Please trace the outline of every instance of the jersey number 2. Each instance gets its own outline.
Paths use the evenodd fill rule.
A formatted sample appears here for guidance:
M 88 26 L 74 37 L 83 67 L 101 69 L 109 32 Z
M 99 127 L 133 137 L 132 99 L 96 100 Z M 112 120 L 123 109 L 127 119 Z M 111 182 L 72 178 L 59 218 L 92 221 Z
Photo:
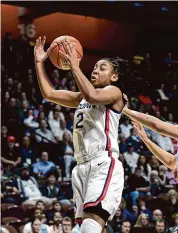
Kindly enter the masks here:
M 83 117 L 83 113 L 79 113 L 77 116 L 78 120 L 76 123 L 76 128 L 78 129 L 81 128 L 79 129 L 83 128 L 83 123 L 82 125 Z

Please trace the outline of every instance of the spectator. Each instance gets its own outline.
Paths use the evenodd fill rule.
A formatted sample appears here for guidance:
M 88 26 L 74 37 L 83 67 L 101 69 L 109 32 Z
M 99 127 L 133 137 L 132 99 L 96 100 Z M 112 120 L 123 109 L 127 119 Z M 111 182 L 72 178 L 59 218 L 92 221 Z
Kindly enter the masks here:
M 174 147 L 172 142 L 170 138 L 162 135 L 158 134 L 155 141 L 160 147 L 168 152 L 172 153 L 173 155 L 174 151 Z
M 5 109 L 8 108 L 10 97 L 10 93 L 7 91 L 6 90 L 3 101 L 3 105 Z
M 119 206 L 112 220 L 108 222 L 109 227 L 108 225 L 108 227 L 112 229 L 109 230 L 113 232 L 118 232 L 121 227 L 122 219 L 123 221 L 122 215 L 122 211 L 120 207 Z
M 40 233 L 41 229 L 41 223 L 40 219 L 36 218 L 31 222 L 32 228 L 32 233 Z
M 46 121 L 46 117 L 44 112 L 42 111 L 40 112 L 39 112 L 37 120 L 37 122 L 41 122 L 39 121 L 44 120 Z
M 43 201 L 40 200 L 36 202 L 36 211 L 38 209 L 44 212 L 45 210 L 45 205 Z
M 130 130 L 134 127 L 130 124 L 129 123 L 129 119 L 127 118 L 125 118 L 124 121 L 120 126 L 121 132 L 124 137 L 125 135 L 126 140 L 130 135 Z
M 160 166 L 158 159 L 153 155 L 152 154 L 150 161 L 149 160 L 149 165 L 150 165 L 152 170 L 157 170 L 158 172 L 159 168 L 159 164 Z
M 69 131 L 66 127 L 66 121 L 65 120 L 61 120 L 60 123 L 60 127 L 59 134 L 57 138 L 58 142 L 59 141 L 63 140 L 63 136 L 65 132 L 69 134 L 71 139 L 72 139 L 72 135 L 71 131 Z
M 54 217 L 53 221 L 54 219 L 54 223 L 51 227 L 50 225 L 50 233 L 63 233 L 62 228 L 62 217 L 60 212 L 56 212 L 54 213 Z
M 133 207 L 129 204 L 127 208 L 126 205 L 127 205 L 124 199 L 122 197 L 120 207 L 122 211 L 122 218 L 125 220 L 127 220 L 133 224 L 133 222 L 134 224 L 138 216 L 138 210 L 137 206 L 133 206 Z
M 10 98 L 9 104 L 5 110 L 4 108 L 4 115 L 5 113 L 4 120 L 6 122 L 8 122 L 8 124 L 10 123 L 14 124 L 12 123 L 18 123 L 20 119 L 19 116 L 18 109 L 16 105 L 16 99 L 14 98 Z
M 28 115 L 29 106 L 29 102 L 27 100 L 23 100 L 22 103 L 19 108 L 19 114 L 21 121 L 24 121 L 26 115 Z
M 54 214 L 55 212 L 59 212 L 63 215 L 61 216 L 65 215 L 62 213 L 62 206 L 61 202 L 57 200 L 58 201 L 53 201 L 52 205 L 52 209 L 49 209 L 47 213 L 47 216 L 49 223 L 53 222 Z
M 127 151 L 127 146 L 126 137 L 125 136 L 121 134 L 120 136 L 119 149 L 120 153 L 122 154 Z
M 139 154 L 135 152 L 134 153 L 134 148 L 132 144 L 128 144 L 128 146 L 127 153 L 126 151 L 123 155 L 127 164 L 131 169 L 131 172 L 134 173 L 136 166 L 137 168 L 138 157 L 139 159 Z
M 158 175 L 158 171 L 154 170 L 152 172 L 151 170 L 150 179 L 150 191 L 153 197 L 154 196 L 158 196 L 160 194 L 161 190 L 161 185 Z
M 44 152 L 41 153 L 40 160 L 34 164 L 33 171 L 36 177 L 40 179 L 46 177 L 46 176 L 49 171 L 56 170 L 56 167 L 54 163 L 50 161 L 48 161 L 48 153 L 44 151 Z
M 24 233 L 32 233 L 32 227 L 34 219 L 38 219 L 39 220 L 38 222 L 38 226 L 40 226 L 40 230 L 39 233 L 50 233 L 49 226 L 45 224 L 42 223 L 43 216 L 42 212 L 41 214 L 34 214 L 34 216 L 31 221 L 31 222 L 28 223 L 24 225 L 23 232 Z
M 1 158 L 2 162 L 6 168 L 10 171 L 10 170 L 14 170 L 14 168 L 18 167 L 21 162 L 21 159 L 17 145 L 15 143 L 16 140 L 14 136 L 8 136 L 7 140 L 7 144 L 6 148 L 2 148 L 4 149 L 3 154 Z
M 165 223 L 163 219 L 159 219 L 161 220 L 157 220 L 155 224 L 155 232 L 153 233 L 166 233 L 166 227 Z
M 138 199 L 138 203 L 139 209 L 138 207 L 139 211 L 139 214 L 142 214 L 143 213 L 147 215 L 149 219 L 149 221 L 152 221 L 152 212 L 146 207 L 146 203 L 144 199 L 145 198 L 140 198 Z
M 17 188 L 15 187 L 14 182 L 7 182 L 9 183 L 3 182 L 2 177 L 1 178 L 2 183 L 1 186 L 1 203 L 9 203 L 18 204 L 19 202 L 19 192 Z M 2 174 L 0 175 L 3 175 L 3 172 L 1 172 Z
M 42 191 L 43 195 L 49 198 L 53 201 L 59 200 L 61 202 L 59 203 L 64 203 L 65 205 L 66 201 L 70 206 L 70 203 L 66 198 L 59 184 L 56 183 L 58 178 L 58 174 L 53 172 L 49 173 L 48 172 L 47 181 L 47 186 L 44 187 Z
M 39 127 L 39 126 L 38 122 L 34 121 L 34 113 L 32 109 L 29 109 L 25 115 L 27 115 L 27 117 L 25 117 L 24 122 L 25 125 L 31 128 L 35 129 Z
M 47 129 L 47 125 L 45 120 L 41 120 L 40 123 L 40 128 L 36 130 L 36 134 L 35 136 L 36 140 L 38 143 L 42 142 L 47 143 L 51 142 L 55 142 L 54 137 L 51 131 Z
M 162 165 L 160 165 L 159 170 L 159 181 L 161 185 L 161 186 L 163 189 L 165 185 L 166 186 L 168 184 L 167 175 L 166 176 L 168 169 L 166 166 Z
M 159 209 L 157 209 L 153 211 L 152 220 L 152 224 L 153 222 L 152 226 L 154 226 L 157 220 L 161 220 L 163 217 L 162 211 Z
M 142 196 L 148 196 L 150 195 L 149 191 L 149 187 L 147 182 L 146 181 L 141 175 L 141 170 L 138 166 L 135 170 L 135 173 L 131 175 L 128 179 L 128 188 L 129 194 L 131 198 L 132 202 L 132 205 L 135 206 L 137 205 L 137 199 Z
M 71 165 L 74 160 L 75 163 L 74 153 L 73 144 L 71 140 L 70 136 L 66 131 L 63 135 L 64 149 L 65 147 L 64 151 L 64 155 L 65 169 L 65 174 L 67 178 L 70 178 L 71 176 Z
M 144 179 L 148 181 L 149 181 L 150 177 L 151 169 L 150 165 L 147 163 L 146 158 L 144 155 L 140 155 L 139 159 L 138 160 L 137 166 L 141 169 L 142 177 L 146 178 Z
M 35 205 L 38 200 L 41 200 L 45 202 L 46 203 L 51 204 L 51 200 L 49 198 L 42 196 L 41 192 L 40 192 L 38 184 L 35 178 L 31 176 L 30 177 L 30 173 L 28 167 L 24 167 L 21 169 L 21 173 L 19 178 L 17 178 L 17 185 L 18 189 L 20 192 L 21 199 L 23 203 L 22 203 L 23 205 L 28 204 Z
M 131 231 L 131 223 L 129 221 L 125 220 L 123 220 L 121 227 L 121 229 L 119 233 L 130 233 Z
M 167 220 L 169 225 L 173 224 L 172 218 L 174 214 L 178 213 L 178 192 L 176 190 L 172 189 L 170 191 L 169 189 L 168 196 L 168 200 L 165 207 L 166 219 Z
M 63 233 L 71 233 L 72 231 L 72 222 L 71 218 L 67 217 L 64 217 L 62 220 L 62 227 Z
M 123 155 L 121 153 L 119 156 L 119 160 L 122 162 L 124 170 L 125 181 L 127 181 L 127 180 L 131 173 L 131 169 L 128 164 L 127 164 Z
M 34 148 L 31 144 L 31 142 L 30 137 L 26 136 L 25 135 L 22 139 L 22 143 L 20 147 L 19 146 L 19 151 L 21 156 L 22 162 L 23 165 L 27 165 L 31 166 L 34 162 L 36 158 L 36 152 Z
M 73 128 L 74 116 L 74 112 L 69 112 L 68 116 L 67 125 L 67 129 L 71 132 L 73 132 Z
M 55 137 L 59 137 L 60 127 L 60 120 L 59 111 L 55 110 L 53 113 L 53 116 L 51 120 L 50 118 L 48 122 L 50 127 L 50 128 L 54 136 Z
M 147 214 L 143 213 L 139 215 L 136 223 L 134 227 L 140 227 L 145 228 L 146 227 L 150 227 L 148 215 L 147 217 Z
M 168 123 L 177 125 L 177 122 L 174 121 L 174 117 L 172 113 L 169 113 L 168 116 Z
M 3 150 L 5 148 L 7 143 L 8 131 L 7 127 L 2 125 L 1 128 L 1 144 Z
M 130 129 L 130 135 L 127 139 L 126 141 L 128 145 L 129 143 L 133 145 L 135 153 L 136 152 L 138 152 L 140 144 L 140 142 L 139 137 L 138 137 L 135 129 L 134 128 Z
M 173 217 L 174 221 L 173 226 L 169 228 L 169 232 L 171 233 L 175 230 L 177 229 L 178 231 L 178 214 L 175 214 Z M 177 233 L 176 231 L 175 233 Z

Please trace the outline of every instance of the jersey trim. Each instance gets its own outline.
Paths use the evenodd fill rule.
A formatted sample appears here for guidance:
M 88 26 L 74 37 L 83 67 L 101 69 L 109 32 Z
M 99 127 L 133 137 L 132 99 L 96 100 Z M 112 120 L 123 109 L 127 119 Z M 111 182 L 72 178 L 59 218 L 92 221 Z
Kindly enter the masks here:
M 106 151 L 109 151 L 111 147 L 111 141 L 109 136 L 110 124 L 110 109 L 106 108 L 106 114 L 105 123 L 105 127 L 106 141 Z
M 75 223 L 79 224 L 80 226 L 82 224 L 83 220 L 82 216 L 81 218 L 75 218 Z
M 115 159 L 111 157 L 111 161 L 110 166 L 108 172 L 108 173 L 103 189 L 101 194 L 96 201 L 92 202 L 87 202 L 89 203 L 84 204 L 83 209 L 86 209 L 87 207 L 94 206 L 98 205 L 105 197 L 107 193 L 107 189 L 108 190 L 111 179 L 113 172 L 115 164 Z

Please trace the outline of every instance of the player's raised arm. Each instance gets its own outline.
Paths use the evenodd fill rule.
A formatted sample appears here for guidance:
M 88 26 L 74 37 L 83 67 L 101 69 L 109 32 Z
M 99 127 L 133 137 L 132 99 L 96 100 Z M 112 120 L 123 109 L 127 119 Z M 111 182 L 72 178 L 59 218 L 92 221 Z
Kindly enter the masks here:
M 68 42 L 64 42 L 63 45 L 65 48 L 66 54 L 62 53 L 64 52 L 59 51 L 66 59 L 67 60 L 72 72 L 79 89 L 82 95 L 87 102 L 91 104 L 104 104 L 102 105 L 112 104 L 116 102 L 121 99 L 122 99 L 122 95 L 121 91 L 117 87 L 109 85 L 104 88 L 100 88 L 96 89 L 95 88 L 82 72 L 79 66 L 79 64 L 76 51 L 75 46 Z M 113 75 L 113 79 L 118 78 Z
M 170 168 L 172 170 L 176 168 L 176 156 L 173 155 L 164 150 L 151 141 L 147 136 L 143 127 L 140 123 L 133 122 L 134 126 L 135 130 L 136 128 L 137 133 L 139 136 L 143 141 L 151 152 L 166 166 Z
M 125 107 L 123 110 L 123 113 L 132 119 L 132 120 L 140 123 L 154 131 L 166 136 L 168 136 L 172 138 L 178 139 L 178 125 L 175 125 L 162 121 L 159 119 L 153 116 L 142 113 L 135 111 L 128 109 L 130 108 Z
M 47 100 L 60 105 L 73 108 L 77 108 L 79 104 L 81 97 L 81 93 L 79 92 L 75 92 L 63 90 L 54 90 L 54 89 L 49 80 L 46 73 L 44 66 L 44 62 L 48 56 L 49 53 L 52 48 L 49 48 L 46 53 L 44 50 L 44 46 L 46 38 L 44 37 L 41 41 L 41 37 L 38 37 L 40 38 L 36 40 L 36 45 L 34 49 L 35 63 L 36 72 L 38 80 L 39 85 L 43 96 Z

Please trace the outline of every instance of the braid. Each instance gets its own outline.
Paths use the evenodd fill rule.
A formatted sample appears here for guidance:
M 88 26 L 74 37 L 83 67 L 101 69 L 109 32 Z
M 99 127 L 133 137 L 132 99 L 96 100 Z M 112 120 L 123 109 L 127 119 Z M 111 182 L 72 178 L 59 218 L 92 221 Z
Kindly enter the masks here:
M 149 84 L 146 80 L 139 76 L 138 72 L 136 70 L 132 70 L 132 67 L 129 65 L 128 60 L 125 60 L 119 57 L 115 57 L 117 58 L 106 58 L 102 59 L 105 60 L 111 63 L 114 72 L 117 73 L 118 73 L 119 77 L 118 81 L 113 85 L 115 85 L 120 88 L 122 92 L 129 96 L 135 96 L 142 92 L 142 90 L 145 90 L 145 88 L 148 88 Z

